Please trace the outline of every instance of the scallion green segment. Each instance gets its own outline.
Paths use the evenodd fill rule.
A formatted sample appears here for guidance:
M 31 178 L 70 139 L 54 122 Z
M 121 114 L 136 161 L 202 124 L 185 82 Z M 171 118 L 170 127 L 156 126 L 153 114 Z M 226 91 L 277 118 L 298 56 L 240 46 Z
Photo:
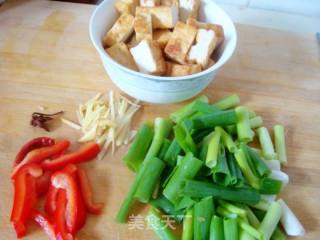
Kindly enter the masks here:
M 159 209 L 174 219 L 178 222 L 180 222 L 183 220 L 184 216 L 184 211 L 182 210 L 176 210 L 174 205 L 167 199 L 161 194 L 157 199 L 152 199 L 150 202 L 151 205 L 155 208 Z
M 247 223 L 240 219 L 238 219 L 238 223 L 240 228 L 241 228 L 252 236 L 256 239 L 263 239 L 263 233 L 260 231 L 256 229 Z
M 277 227 L 274 231 L 271 237 L 271 240 L 286 240 L 286 236 L 285 235 L 279 227 Z
M 206 161 L 205 163 L 207 167 L 212 168 L 217 164 L 217 162 L 219 151 L 220 141 L 221 135 L 219 131 L 215 131 L 211 137 L 208 143 L 208 147 L 206 157 Z
M 124 157 L 123 156 L 123 160 L 129 168 L 130 169 L 136 172 L 140 167 L 151 143 L 153 136 L 154 132 L 152 126 L 148 123 L 144 123 L 139 129 L 128 151 Z
M 261 177 L 266 177 L 270 175 L 271 173 L 271 171 L 264 161 L 260 158 L 259 154 L 251 148 L 247 146 L 245 146 L 247 152 L 250 159 L 254 166 L 256 171 L 259 175 Z
M 223 219 L 221 217 L 214 215 L 211 220 L 210 227 L 210 240 L 224 240 L 224 234 L 223 223 Z
M 238 226 L 237 219 L 235 218 L 224 218 L 223 222 L 224 228 L 224 239 L 227 240 L 237 240 L 239 239 L 238 230 Z
M 192 102 L 186 105 L 170 115 L 170 117 L 173 122 L 178 123 L 188 117 L 192 115 L 194 112 L 195 111 L 194 108 L 195 103 L 199 101 L 202 102 L 208 103 L 209 101 L 207 97 L 203 95 L 197 98 Z
M 154 134 L 151 145 L 145 157 L 145 160 L 147 160 L 153 157 L 156 157 L 158 154 L 165 138 L 167 138 L 171 130 L 172 126 L 172 122 L 168 119 L 161 118 L 157 118 L 155 119 L 154 128 Z
M 164 156 L 164 158 L 163 160 L 170 166 L 174 166 L 176 162 L 176 159 L 180 152 L 181 152 L 181 148 L 179 144 L 175 138 L 171 143 Z
M 231 174 L 229 169 L 227 160 L 225 150 L 223 145 L 220 145 L 219 150 L 218 158 L 218 162 L 213 169 L 213 179 L 215 183 L 225 186 L 227 186 L 231 184 Z
M 275 126 L 274 127 L 274 137 L 276 152 L 278 156 L 279 160 L 282 164 L 287 164 L 287 158 L 286 149 L 285 138 L 284 127 L 281 125 L 277 125 Z
M 193 157 L 192 153 L 188 153 L 184 158 L 168 182 L 163 191 L 164 196 L 169 200 L 175 205 L 178 204 L 181 199 L 179 192 L 185 181 L 185 180 L 189 179 L 193 179 L 197 173 L 200 169 L 203 163 L 199 160 Z
M 230 184 L 233 185 L 237 184 L 238 186 L 242 186 L 244 183 L 244 178 L 240 169 L 235 159 L 233 154 L 229 152 L 227 152 L 227 157 L 228 165 L 230 173 Z
M 204 198 L 194 205 L 194 222 L 193 220 L 194 232 L 193 239 L 196 240 L 208 239 L 210 234 L 210 225 L 212 216 L 214 212 L 213 199 L 212 197 L 206 197 Z
M 194 154 L 195 156 L 197 153 L 197 147 L 193 140 L 192 135 L 191 137 L 192 122 L 188 120 L 186 120 L 178 124 L 174 127 L 174 132 L 175 138 L 180 146 L 186 154 L 190 152 Z
M 251 225 L 256 228 L 258 228 L 260 226 L 260 222 L 258 218 L 255 215 L 252 210 L 247 206 L 245 205 L 243 206 L 246 211 L 248 220 Z
M 260 127 L 257 131 L 263 154 L 265 158 L 266 159 L 270 160 L 271 159 L 276 159 L 276 155 L 277 156 L 274 150 L 273 144 L 270 137 L 268 130 L 264 127 Z
M 235 158 L 238 164 L 241 169 L 244 176 L 251 186 L 257 189 L 259 188 L 259 180 L 252 171 L 247 161 L 244 151 L 241 149 L 239 149 L 235 154 Z
M 265 240 L 269 240 L 271 237 L 278 224 L 279 221 L 282 215 L 282 209 L 281 205 L 277 202 L 273 202 L 269 207 L 265 216 L 264 217 L 258 230 L 262 232 Z
M 239 104 L 240 102 L 240 98 L 236 95 L 232 95 L 230 96 L 229 96 L 225 98 L 220 100 L 212 105 L 213 106 L 221 110 L 223 110 L 231 108 Z
M 193 238 L 193 208 L 189 208 L 184 216 L 183 223 L 182 238 L 180 239 L 185 240 L 192 240 Z
M 228 111 L 223 111 L 215 112 L 210 114 L 206 114 L 196 117 L 191 121 L 193 121 L 194 129 L 197 130 L 201 129 L 212 128 L 218 126 L 225 126 L 235 124 L 237 120 L 236 115 L 234 110 L 226 110 Z
M 147 223 L 153 230 L 156 233 L 160 240 L 176 240 L 176 238 L 175 236 L 169 227 L 169 226 L 164 223 L 162 218 L 161 217 L 160 213 L 157 209 L 153 208 L 151 208 L 146 218 Z
M 227 202 L 223 200 L 219 200 L 218 202 L 220 206 L 224 207 L 224 208 L 232 213 L 236 214 L 238 216 L 244 219 L 247 217 L 247 214 L 246 210 L 243 209 L 231 203 Z
M 145 203 L 149 202 L 150 198 L 151 197 L 160 178 L 160 176 L 165 166 L 164 162 L 157 158 L 153 157 L 143 164 L 147 165 L 144 172 L 142 177 L 144 180 L 140 182 L 140 183 L 135 193 L 134 197 L 140 201 L 141 202 Z
M 249 119 L 249 122 L 250 126 L 252 129 L 260 127 L 263 125 L 263 120 L 260 116 L 256 116 L 254 117 Z
M 251 129 L 249 121 L 249 116 L 248 112 L 246 108 L 241 106 L 242 107 L 238 107 L 235 109 L 237 120 L 236 126 L 237 130 L 238 138 L 241 142 L 245 142 L 245 143 L 253 141 L 254 133 Z
M 181 191 L 182 196 L 197 197 L 202 197 L 211 196 L 217 199 L 229 200 L 230 201 L 249 204 L 257 204 L 260 200 L 260 194 L 255 190 L 251 188 L 240 188 L 226 187 L 222 186 L 212 183 L 205 182 L 193 180 L 187 180 L 184 186 Z
M 165 154 L 167 153 L 169 146 L 170 148 L 171 142 L 169 139 L 164 139 L 163 143 L 160 149 L 159 153 L 157 157 L 162 160 L 164 160 Z
M 265 178 L 260 181 L 259 193 L 260 192 L 262 194 L 268 194 L 270 195 L 275 194 L 279 194 L 282 188 L 282 181 L 275 179 L 269 178 Z
M 239 229 L 239 240 L 255 240 L 255 238 L 247 232 L 242 229 Z
M 236 151 L 237 147 L 231 136 L 225 131 L 224 130 L 224 129 L 220 127 L 216 127 L 215 130 L 216 132 L 220 132 L 221 138 L 223 144 L 228 150 L 230 152 L 234 153 Z

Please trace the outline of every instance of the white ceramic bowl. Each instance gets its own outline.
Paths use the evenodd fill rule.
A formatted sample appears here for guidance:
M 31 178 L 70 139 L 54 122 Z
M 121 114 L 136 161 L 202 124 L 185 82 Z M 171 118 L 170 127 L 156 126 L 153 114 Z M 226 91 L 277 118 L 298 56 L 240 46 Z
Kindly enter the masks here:
M 110 57 L 105 51 L 102 44 L 102 39 L 104 35 L 111 27 L 116 20 L 117 16 L 115 8 L 113 7 L 115 0 L 104 0 L 95 10 L 90 21 L 90 36 L 94 46 L 98 52 L 105 68 L 112 81 L 123 91 L 134 98 L 153 103 L 170 103 L 182 101 L 191 98 L 199 93 L 212 81 L 219 70 L 231 57 L 235 49 L 237 41 L 237 36 L 235 28 L 229 16 L 218 6 L 211 0 L 201 0 L 200 16 L 200 20 L 204 22 L 217 23 L 223 26 L 225 35 L 225 39 L 223 44 L 219 49 L 219 60 L 211 67 L 199 73 L 187 76 L 179 77 L 168 77 L 154 76 L 134 71 L 119 64 Z

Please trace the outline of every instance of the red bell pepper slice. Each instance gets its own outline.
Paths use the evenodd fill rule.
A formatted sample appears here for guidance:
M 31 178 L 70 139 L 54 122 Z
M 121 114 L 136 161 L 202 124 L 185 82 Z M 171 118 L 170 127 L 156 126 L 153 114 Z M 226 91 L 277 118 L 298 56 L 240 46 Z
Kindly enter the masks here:
M 54 214 L 55 225 L 56 239 L 59 240 L 70 240 L 74 239 L 72 234 L 68 231 L 66 224 L 66 220 L 67 202 L 67 194 L 65 190 L 59 189 L 57 196 L 57 206 L 56 210 Z
M 47 193 L 51 182 L 51 178 L 52 172 L 50 171 L 46 171 L 45 173 L 36 180 L 36 188 L 37 196 L 40 197 Z
M 44 208 L 45 208 L 46 213 L 52 216 L 53 216 L 54 213 L 56 209 L 57 194 L 58 194 L 59 189 L 54 187 L 53 185 L 50 185 L 48 190 Z M 77 168 L 75 165 L 71 164 L 69 164 L 62 170 L 65 172 L 72 175 L 74 178 L 76 175 Z M 50 178 L 50 182 L 49 185 L 51 183 L 51 179 Z
M 47 216 L 36 210 L 33 210 L 32 214 L 31 215 L 34 220 L 45 232 L 49 238 L 51 240 L 56 240 L 56 236 L 54 227 L 53 223 L 49 220 Z
M 103 203 L 94 203 L 93 201 L 93 197 L 92 190 L 90 184 L 89 179 L 86 173 L 83 169 L 78 168 L 78 174 L 79 184 L 82 196 L 85 206 L 89 213 L 96 214 L 100 214 L 104 205 Z
M 67 140 L 62 140 L 51 146 L 44 147 L 32 150 L 32 151 L 28 153 L 22 162 L 21 162 L 15 167 L 11 176 L 13 178 L 19 169 L 26 164 L 33 163 L 39 163 L 47 159 L 64 151 L 70 146 L 70 142 Z
M 79 195 L 80 197 L 79 191 L 76 180 L 75 179 L 72 175 L 62 171 L 60 171 L 53 174 L 52 179 L 51 181 L 53 186 L 56 188 L 65 190 L 67 199 L 67 203 L 65 215 L 66 215 L 66 221 L 67 229 L 73 234 L 78 230 L 79 214 L 79 200 L 80 202 Z M 58 205 L 57 207 L 56 211 L 58 209 Z
M 54 145 L 55 143 L 54 139 L 47 137 L 37 137 L 39 138 L 35 138 L 25 144 L 20 150 L 16 156 L 14 163 L 14 166 L 18 165 L 25 157 L 29 152 L 35 149 L 43 147 L 50 146 Z
M 21 168 L 17 173 L 14 179 L 14 200 L 12 209 L 11 214 L 11 223 L 13 224 L 16 234 L 18 238 L 24 236 L 26 232 L 26 227 L 25 225 L 30 216 L 32 208 L 33 208 L 36 202 L 36 188 L 35 184 L 36 178 L 42 175 L 42 169 L 38 165 L 34 164 L 29 164 L 31 165 L 26 165 Z
M 48 160 L 44 161 L 41 165 L 45 170 L 51 170 L 53 171 L 61 169 L 67 165 L 69 164 L 73 164 L 80 163 L 92 160 L 93 159 L 97 156 L 100 151 L 100 146 L 93 142 L 91 142 L 86 144 L 81 148 L 77 151 L 72 153 L 66 154 L 56 159 L 52 160 Z

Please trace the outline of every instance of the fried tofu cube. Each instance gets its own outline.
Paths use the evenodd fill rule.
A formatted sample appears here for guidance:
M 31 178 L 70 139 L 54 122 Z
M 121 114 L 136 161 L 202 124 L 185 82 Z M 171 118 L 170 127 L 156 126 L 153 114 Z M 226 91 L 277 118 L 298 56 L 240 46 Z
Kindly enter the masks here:
M 179 7 L 179 0 L 161 0 L 161 5 L 164 6 L 168 6 L 177 5 L 175 6 Z
M 218 41 L 218 39 L 215 34 L 214 30 L 199 29 L 197 33 L 196 40 L 196 44 L 192 46 L 188 54 L 188 61 L 191 62 L 195 63 L 200 64 L 203 69 L 208 65 L 208 63 L 210 56 L 214 50 L 217 45 Z
M 216 63 L 212 58 L 209 58 L 207 66 L 204 68 L 206 69 L 210 68 L 212 66 Z
M 126 44 L 124 43 L 116 43 L 111 47 L 106 49 L 106 51 L 110 57 L 116 61 L 120 64 L 133 70 L 138 71 L 138 69 L 134 60 Z
M 136 41 L 138 41 L 138 42 L 144 39 L 152 40 L 152 21 L 151 14 L 139 14 L 141 15 L 136 15 L 134 21 L 134 28 L 136 36 Z
M 195 27 L 199 29 L 213 30 L 218 39 L 218 45 L 220 45 L 224 40 L 224 31 L 222 26 L 218 24 L 206 23 L 200 22 L 195 19 L 191 17 L 187 19 L 187 24 Z
M 201 72 L 201 66 L 197 64 L 190 64 L 182 65 L 175 63 L 171 62 L 167 62 L 167 67 L 166 76 L 176 77 L 181 76 L 185 76 Z
M 153 29 L 168 29 L 173 28 L 176 24 L 178 20 L 178 8 L 175 4 L 171 6 L 159 6 L 148 8 L 150 7 L 137 7 L 136 10 L 136 15 L 150 13 L 152 17 L 152 25 Z
M 165 53 L 168 58 L 172 60 L 181 64 L 183 64 L 186 62 L 186 58 L 189 50 L 193 43 L 197 33 L 197 29 L 194 27 L 190 25 L 185 24 L 181 22 L 178 22 L 175 27 L 173 32 L 164 50 Z
M 137 46 L 130 49 L 130 51 L 140 71 L 140 72 L 155 75 L 163 75 L 166 71 L 166 65 L 161 49 L 159 45 L 156 41 L 151 40 L 147 40 L 145 39 L 140 42 Z
M 117 0 L 115 3 L 115 7 L 117 11 L 121 14 L 124 13 L 128 13 L 134 15 L 135 15 L 135 9 L 139 4 L 139 0 Z
M 136 36 L 135 33 L 133 34 L 132 35 L 127 41 L 126 44 L 129 49 L 136 46 L 139 42 L 136 40 Z
M 140 0 L 140 6 L 145 7 L 153 7 L 158 6 L 162 3 L 161 2 L 160 0 Z
M 179 0 L 179 19 L 184 22 L 190 17 L 197 19 L 199 11 L 200 5 L 200 0 Z
M 163 49 L 164 49 L 170 38 L 172 34 L 172 32 L 170 30 L 166 29 L 159 29 L 161 30 L 157 30 L 153 32 L 153 40 L 156 40 L 159 44 L 162 50 Z
M 111 28 L 106 34 L 103 39 L 103 44 L 105 47 L 109 47 L 115 44 L 115 43 L 124 42 L 130 37 L 133 32 L 133 27 L 134 19 L 133 15 L 127 13 L 123 13 L 117 20 L 115 23 Z

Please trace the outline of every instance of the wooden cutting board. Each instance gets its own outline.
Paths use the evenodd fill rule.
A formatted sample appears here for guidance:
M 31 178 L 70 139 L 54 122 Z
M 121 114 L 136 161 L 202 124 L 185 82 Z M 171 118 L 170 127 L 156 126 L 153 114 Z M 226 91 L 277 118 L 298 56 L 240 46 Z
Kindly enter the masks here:
M 99 91 L 117 90 L 106 74 L 98 56 L 89 40 L 88 23 L 94 6 L 89 5 L 37 0 L 29 1 L 20 1 L 12 0 L 4 4 L 0 9 L 0 172 L 1 179 L 0 196 L 0 239 L 16 239 L 9 221 L 12 200 L 12 185 L 9 178 L 13 159 L 20 146 L 31 138 L 44 135 L 62 138 L 68 138 L 74 142 L 80 137 L 76 131 L 57 123 L 52 132 L 47 133 L 40 129 L 34 129 L 29 124 L 31 113 L 39 110 L 38 106 L 45 106 L 48 113 L 64 110 L 68 118 L 75 119 L 75 110 L 78 104 L 85 101 Z M 319 51 L 313 34 L 292 33 L 241 25 L 237 25 L 239 40 L 236 52 L 229 63 L 223 68 L 214 81 L 204 92 L 212 101 L 236 92 L 241 97 L 242 103 L 252 108 L 264 118 L 267 128 L 279 122 L 286 126 L 289 164 L 284 170 L 290 177 L 290 183 L 282 195 L 305 226 L 307 234 L 303 239 L 320 239 L 320 187 L 319 183 L 320 175 L 319 149 L 320 145 L 320 74 Z M 86 226 L 79 234 L 79 239 L 110 239 L 114 240 L 135 239 L 158 239 L 155 235 L 143 225 L 143 219 L 146 209 L 143 205 L 137 205 L 132 213 L 137 221 L 142 220 L 142 224 L 118 225 L 114 220 L 117 210 L 133 179 L 133 174 L 121 163 L 121 157 L 127 148 L 123 147 L 113 157 L 110 153 L 103 161 L 95 161 L 85 165 L 94 186 L 94 195 L 97 200 L 105 202 L 106 206 L 101 216 L 90 216 Z M 183 104 L 161 105 L 156 106 L 145 104 L 135 119 L 135 127 L 145 120 L 151 120 L 157 116 L 166 116 Z M 24 239 L 48 239 L 40 229 L 31 224 L 30 234 Z

